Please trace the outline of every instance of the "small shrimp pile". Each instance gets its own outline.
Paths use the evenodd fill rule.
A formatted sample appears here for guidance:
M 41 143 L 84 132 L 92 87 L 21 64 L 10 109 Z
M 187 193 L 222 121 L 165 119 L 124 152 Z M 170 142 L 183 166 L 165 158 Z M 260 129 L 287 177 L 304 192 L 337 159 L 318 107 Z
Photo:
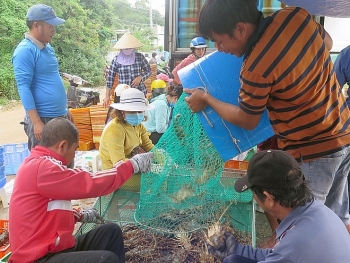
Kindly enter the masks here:
M 122 226 L 126 256 L 126 263 L 149 263 L 160 262 L 183 263 L 199 263 L 203 262 L 210 263 L 219 263 L 221 260 L 208 252 L 207 243 L 208 238 L 202 230 L 195 233 L 188 233 L 180 230 L 178 233 L 170 235 L 160 235 L 145 229 L 140 228 L 133 224 L 128 224 L 123 226 Z M 249 243 L 249 239 L 243 241 L 242 238 L 237 236 L 237 239 L 244 242 Z M 230 231 L 226 226 L 227 231 L 235 232 L 231 229 Z

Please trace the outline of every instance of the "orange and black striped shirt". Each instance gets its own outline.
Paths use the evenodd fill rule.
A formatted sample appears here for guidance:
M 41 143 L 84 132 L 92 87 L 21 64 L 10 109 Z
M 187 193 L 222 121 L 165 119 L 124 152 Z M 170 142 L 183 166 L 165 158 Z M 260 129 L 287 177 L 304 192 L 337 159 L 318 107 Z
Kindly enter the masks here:
M 258 39 L 243 62 L 241 73 L 241 80 L 242 84 L 240 92 L 239 103 L 241 109 L 249 114 L 260 115 L 267 108 L 272 126 L 278 137 L 278 147 L 289 152 L 299 161 L 308 161 L 319 158 L 338 151 L 350 144 L 350 113 L 333 70 L 333 65 L 324 42 L 325 32 L 322 26 L 316 22 L 306 10 L 298 7 L 288 7 L 274 13 L 268 20 L 268 24 L 260 36 L 251 36 Z

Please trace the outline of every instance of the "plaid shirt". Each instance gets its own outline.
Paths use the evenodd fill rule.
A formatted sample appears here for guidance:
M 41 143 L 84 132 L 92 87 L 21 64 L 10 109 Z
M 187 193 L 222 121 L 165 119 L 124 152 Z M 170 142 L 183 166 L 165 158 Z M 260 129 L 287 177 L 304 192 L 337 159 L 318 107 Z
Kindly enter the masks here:
M 106 83 L 106 87 L 110 89 L 112 88 L 116 74 L 118 74 L 118 84 L 126 84 L 131 86 L 131 81 L 140 75 L 142 79 L 139 85 L 132 87 L 138 89 L 146 95 L 147 91 L 144 82 L 146 79 L 150 77 L 151 73 L 151 69 L 148 63 L 143 54 L 136 52 L 135 55 L 135 63 L 131 65 L 122 65 L 117 62 L 117 56 L 115 56 L 111 63 Z

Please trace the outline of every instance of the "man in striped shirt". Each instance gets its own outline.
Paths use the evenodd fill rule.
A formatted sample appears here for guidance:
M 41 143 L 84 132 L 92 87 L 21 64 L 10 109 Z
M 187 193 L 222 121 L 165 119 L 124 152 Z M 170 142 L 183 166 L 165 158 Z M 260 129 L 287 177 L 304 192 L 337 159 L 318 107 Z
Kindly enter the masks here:
M 289 152 L 299 162 L 313 192 L 316 198 L 327 205 L 339 216 L 350 231 L 349 200 L 347 185 L 347 177 L 350 167 L 350 126 L 349 111 L 334 73 L 329 51 L 332 46 L 332 40 L 322 26 L 316 22 L 306 10 L 298 7 L 288 7 L 280 10 L 265 18 L 258 11 L 254 0 L 207 0 L 201 11 L 199 19 L 199 31 L 203 37 L 211 39 L 220 51 L 244 58 L 241 70 L 241 86 L 238 107 L 220 101 L 198 89 L 184 91 L 192 95 L 185 99 L 193 112 L 202 110 L 209 105 L 224 119 L 246 129 L 252 129 L 256 127 L 264 110 L 268 109 L 269 119 L 277 136 L 278 148 Z

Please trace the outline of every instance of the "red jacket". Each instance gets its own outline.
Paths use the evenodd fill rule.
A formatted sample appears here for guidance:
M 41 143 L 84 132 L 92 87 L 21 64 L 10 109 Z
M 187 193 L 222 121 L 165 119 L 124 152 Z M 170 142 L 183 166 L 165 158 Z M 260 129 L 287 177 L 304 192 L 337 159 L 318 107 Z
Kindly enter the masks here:
M 90 173 L 81 169 L 70 169 L 66 167 L 67 161 L 62 157 L 56 153 L 42 146 L 36 146 L 31 152 L 30 156 L 24 160 L 18 171 L 15 181 L 9 207 L 9 220 L 10 242 L 12 254 L 9 260 L 10 263 L 18 263 L 33 262 L 49 253 L 55 253 L 75 246 L 75 238 L 73 234 L 75 222 L 72 207 L 71 200 L 73 200 L 96 197 L 111 193 L 119 187 L 133 175 L 133 168 L 129 161 L 120 165 L 119 167 L 95 173 Z

